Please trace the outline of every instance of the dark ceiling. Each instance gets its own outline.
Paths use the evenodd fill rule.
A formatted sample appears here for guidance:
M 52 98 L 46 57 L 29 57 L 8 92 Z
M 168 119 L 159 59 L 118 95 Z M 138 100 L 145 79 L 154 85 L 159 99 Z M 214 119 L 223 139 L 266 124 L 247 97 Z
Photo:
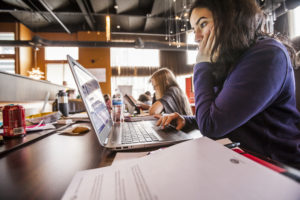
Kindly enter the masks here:
M 66 32 L 71 33 L 81 31 L 105 31 L 105 19 L 106 15 L 111 15 L 111 32 L 130 33 L 165 34 L 172 34 L 186 31 L 189 27 L 189 23 L 185 14 L 193 0 L 0 0 L 0 22 L 13 22 L 18 21 L 25 25 L 34 32 Z M 289 9 L 292 9 L 300 5 L 300 0 L 257 0 L 265 11 L 270 12 L 274 9 L 278 16 L 284 13 Z M 174 19 L 177 15 L 177 20 Z

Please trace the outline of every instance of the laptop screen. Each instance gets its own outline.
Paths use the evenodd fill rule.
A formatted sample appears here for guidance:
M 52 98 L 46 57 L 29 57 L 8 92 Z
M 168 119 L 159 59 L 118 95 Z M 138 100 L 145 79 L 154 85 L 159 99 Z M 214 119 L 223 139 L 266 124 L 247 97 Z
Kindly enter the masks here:
M 96 78 L 89 72 L 71 57 L 68 55 L 68 61 L 73 75 L 80 94 L 85 106 L 93 127 L 101 144 L 104 145 L 112 126 L 112 122 L 111 117 L 107 109 L 103 96 L 100 86 Z

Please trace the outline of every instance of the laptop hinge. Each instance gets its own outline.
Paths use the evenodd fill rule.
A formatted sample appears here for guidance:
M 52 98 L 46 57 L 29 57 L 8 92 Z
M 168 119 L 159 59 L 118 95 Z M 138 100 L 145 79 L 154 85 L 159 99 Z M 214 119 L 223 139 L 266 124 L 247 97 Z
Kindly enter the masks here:
M 106 138 L 104 142 L 104 144 L 107 144 L 108 142 L 108 138 Z

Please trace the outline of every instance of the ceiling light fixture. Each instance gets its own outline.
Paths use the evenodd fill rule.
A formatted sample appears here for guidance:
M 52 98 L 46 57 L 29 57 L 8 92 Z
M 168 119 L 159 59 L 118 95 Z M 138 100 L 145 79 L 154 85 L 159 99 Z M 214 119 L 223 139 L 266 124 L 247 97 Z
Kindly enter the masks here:
M 29 75 L 29 77 L 34 79 L 39 80 L 42 78 L 44 78 L 44 72 L 40 71 L 40 69 L 41 68 L 37 67 L 37 51 L 40 50 L 36 47 L 34 47 L 34 66 L 31 71 L 28 71 Z
M 110 41 L 111 31 L 110 17 L 108 14 L 106 17 L 106 40 L 109 41 Z

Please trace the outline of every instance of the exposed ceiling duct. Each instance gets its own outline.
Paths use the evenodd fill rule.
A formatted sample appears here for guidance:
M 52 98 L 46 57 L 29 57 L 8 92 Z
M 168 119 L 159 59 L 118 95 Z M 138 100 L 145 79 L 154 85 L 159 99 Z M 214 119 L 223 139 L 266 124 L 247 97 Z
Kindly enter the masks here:
M 47 46 L 52 47 L 56 46 L 57 47 L 92 47 L 103 48 L 116 47 L 150 49 L 157 49 L 162 50 L 177 51 L 196 50 L 199 45 L 188 45 L 184 43 L 181 44 L 179 48 L 175 42 L 170 44 L 169 42 L 145 41 L 139 38 L 134 41 L 123 42 L 119 41 L 107 41 L 109 42 L 103 41 L 65 41 L 49 40 L 36 36 L 34 36 L 32 40 L 14 40 L 16 41 L 8 40 L 0 40 L 0 46 L 4 46 L 25 47 L 45 47 Z

